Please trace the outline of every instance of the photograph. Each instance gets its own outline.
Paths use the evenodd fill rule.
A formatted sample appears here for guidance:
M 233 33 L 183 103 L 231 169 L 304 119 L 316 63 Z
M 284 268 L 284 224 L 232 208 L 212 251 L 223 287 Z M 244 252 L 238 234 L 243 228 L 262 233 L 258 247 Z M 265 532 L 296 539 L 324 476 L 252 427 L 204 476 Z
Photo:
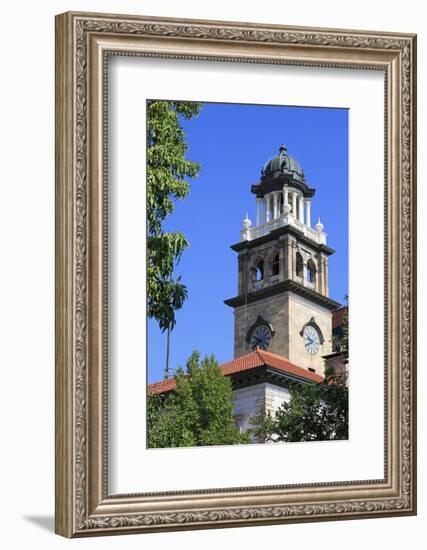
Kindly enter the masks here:
M 147 333 L 147 448 L 160 448 L 344 440 L 349 438 L 348 402 L 349 386 L 348 203 L 348 108 L 194 102 L 151 99 L 147 101 Z

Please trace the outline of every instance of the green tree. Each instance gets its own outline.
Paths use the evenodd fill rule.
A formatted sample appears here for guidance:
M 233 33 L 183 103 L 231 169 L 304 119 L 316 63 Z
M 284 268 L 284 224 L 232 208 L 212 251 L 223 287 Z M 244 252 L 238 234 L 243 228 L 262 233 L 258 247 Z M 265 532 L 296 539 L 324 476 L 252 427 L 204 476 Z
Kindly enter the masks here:
M 166 375 L 168 371 L 169 355 L 169 336 L 176 323 L 175 312 L 181 308 L 187 296 L 187 290 L 180 277 L 174 278 L 174 270 L 184 251 L 190 245 L 182 232 L 168 232 L 164 230 L 164 221 L 173 212 L 175 200 L 187 198 L 190 189 L 186 178 L 195 178 L 200 168 L 199 164 L 185 158 L 188 146 L 185 140 L 185 134 L 180 122 L 180 117 L 187 119 L 197 116 L 202 104 L 196 103 L 165 101 L 148 101 L 147 106 L 147 217 L 148 233 L 147 274 L 148 316 L 158 322 L 161 331 L 168 331 L 167 348 Z
M 233 409 L 231 380 L 223 376 L 214 356 L 206 357 L 201 361 L 199 352 L 193 352 L 186 364 L 186 373 L 181 369 L 176 372 L 176 389 L 165 395 L 154 395 L 148 397 L 147 416 L 148 447 L 153 448 L 219 445 L 228 445 L 240 443 L 249 443 L 249 434 L 241 433 L 234 426 L 232 414 Z

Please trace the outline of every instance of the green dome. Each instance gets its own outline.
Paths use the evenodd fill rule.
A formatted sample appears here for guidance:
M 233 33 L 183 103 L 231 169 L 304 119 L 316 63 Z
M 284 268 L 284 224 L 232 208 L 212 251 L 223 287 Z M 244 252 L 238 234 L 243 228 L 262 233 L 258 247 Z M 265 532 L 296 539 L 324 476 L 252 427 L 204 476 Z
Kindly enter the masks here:
M 255 194 L 258 198 L 262 198 L 267 194 L 276 191 L 281 191 L 286 186 L 300 191 L 305 198 L 309 198 L 313 197 L 315 193 L 315 189 L 308 186 L 304 172 L 296 158 L 288 154 L 287 149 L 284 145 L 280 145 L 279 154 L 269 159 L 265 164 L 261 171 L 261 176 L 259 181 L 251 186 L 251 192 Z
M 262 179 L 272 179 L 277 177 L 281 174 L 288 174 L 297 179 L 304 180 L 304 172 L 296 159 L 287 153 L 287 149 L 284 145 L 280 145 L 279 154 L 269 159 L 265 164 L 261 172 Z

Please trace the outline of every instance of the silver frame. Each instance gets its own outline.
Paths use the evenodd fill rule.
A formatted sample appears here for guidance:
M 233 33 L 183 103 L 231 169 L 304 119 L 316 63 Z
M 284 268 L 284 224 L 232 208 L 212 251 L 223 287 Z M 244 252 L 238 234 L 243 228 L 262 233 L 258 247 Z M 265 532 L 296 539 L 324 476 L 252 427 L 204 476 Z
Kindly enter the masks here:
M 229 22 L 187 20 L 84 13 L 66 13 L 56 17 L 56 433 L 56 532 L 66 537 L 295 522 L 406 515 L 416 514 L 416 444 L 415 399 L 416 233 L 415 198 L 416 36 L 409 34 L 290 27 Z M 385 71 L 385 173 L 386 284 L 385 445 L 385 475 L 384 480 L 260 487 L 109 496 L 107 487 L 106 306 L 106 97 L 106 60 L 109 55 L 131 55 L 235 62 L 289 64 L 303 66 L 361 68 Z

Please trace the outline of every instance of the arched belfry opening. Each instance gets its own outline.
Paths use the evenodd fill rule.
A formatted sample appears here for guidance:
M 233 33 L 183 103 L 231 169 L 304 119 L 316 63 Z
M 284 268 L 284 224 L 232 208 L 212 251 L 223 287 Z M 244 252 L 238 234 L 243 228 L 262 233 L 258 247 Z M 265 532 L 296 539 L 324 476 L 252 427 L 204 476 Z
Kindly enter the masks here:
M 271 274 L 274 277 L 279 276 L 280 270 L 280 260 L 279 255 L 277 252 L 273 257 L 272 261 Z
M 258 282 L 263 281 L 264 277 L 264 262 L 261 258 L 256 264 L 254 268 L 254 276 L 253 278 L 254 282 Z
M 307 263 L 307 282 L 314 286 L 316 283 L 316 267 L 314 261 L 310 258 Z

